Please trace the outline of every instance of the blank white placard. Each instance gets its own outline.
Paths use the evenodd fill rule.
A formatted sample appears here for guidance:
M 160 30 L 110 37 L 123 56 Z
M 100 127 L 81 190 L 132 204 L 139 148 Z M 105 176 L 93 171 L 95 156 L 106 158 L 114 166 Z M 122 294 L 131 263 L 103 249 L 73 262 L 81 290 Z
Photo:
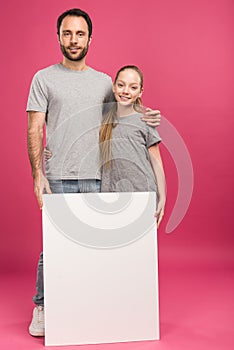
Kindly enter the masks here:
M 67 345 L 90 344 L 148 340 L 159 340 L 159 334 L 157 236 L 154 213 L 156 204 L 155 193 L 113 193 L 61 194 L 43 195 L 43 236 L 44 270 L 45 316 L 45 345 Z

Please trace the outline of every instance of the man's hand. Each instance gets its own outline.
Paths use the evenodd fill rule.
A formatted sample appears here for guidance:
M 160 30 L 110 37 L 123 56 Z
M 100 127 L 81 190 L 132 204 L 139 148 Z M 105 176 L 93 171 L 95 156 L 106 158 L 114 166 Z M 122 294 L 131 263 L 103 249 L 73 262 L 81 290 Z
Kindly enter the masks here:
M 157 228 L 159 228 L 159 226 L 163 218 L 164 214 L 165 203 L 165 199 L 161 199 L 163 200 L 159 200 L 158 202 L 156 211 L 155 216 L 157 219 Z
M 44 154 L 45 160 L 49 160 L 52 156 L 53 155 L 52 152 L 45 147 L 44 150 Z
M 52 193 L 50 188 L 49 183 L 45 176 L 43 174 L 41 170 L 39 170 L 34 176 L 34 192 L 36 196 L 40 208 L 41 210 L 43 206 L 42 195 L 44 191 L 45 188 L 46 192 L 46 193 L 50 194 Z
M 142 120 L 146 122 L 149 126 L 156 127 L 160 125 L 161 119 L 161 115 L 159 110 L 153 110 L 149 108 L 146 108 L 144 111 L 144 116 L 143 114 Z

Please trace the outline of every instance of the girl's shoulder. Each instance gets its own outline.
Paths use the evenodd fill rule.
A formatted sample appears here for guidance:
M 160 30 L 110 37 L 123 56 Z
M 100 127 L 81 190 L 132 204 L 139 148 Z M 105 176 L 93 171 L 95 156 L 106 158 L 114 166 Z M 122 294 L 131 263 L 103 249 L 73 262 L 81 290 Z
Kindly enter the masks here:
M 136 113 L 128 115 L 129 116 L 122 117 L 119 119 L 126 122 L 130 122 L 134 124 L 144 124 L 144 123 L 141 118 L 142 118 L 143 114 L 138 112 L 136 112 Z
M 131 119 L 130 117 L 131 123 L 132 123 L 137 127 L 140 129 L 145 131 L 146 133 L 149 127 L 150 128 L 146 122 L 142 120 L 143 114 L 143 113 L 136 112 L 135 114 L 131 115 Z
M 132 117 L 131 122 L 140 133 L 144 135 L 148 138 L 155 138 L 159 141 L 161 141 L 161 138 L 158 132 L 157 128 L 154 127 L 149 125 L 144 121 L 142 120 L 143 114 L 141 113 L 137 113 L 131 116 Z

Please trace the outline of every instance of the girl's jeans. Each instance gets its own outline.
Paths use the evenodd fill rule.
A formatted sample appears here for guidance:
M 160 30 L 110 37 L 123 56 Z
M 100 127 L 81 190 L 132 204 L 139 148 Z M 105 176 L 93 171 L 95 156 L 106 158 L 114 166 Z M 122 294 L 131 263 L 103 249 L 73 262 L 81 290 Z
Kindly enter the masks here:
M 51 192 L 53 193 L 81 193 L 96 192 L 100 192 L 101 186 L 101 181 L 94 179 L 89 179 L 85 180 L 49 180 Z M 44 295 L 43 272 L 43 252 L 41 252 L 38 264 L 37 277 L 36 287 L 37 293 L 33 298 L 34 304 L 44 306 Z

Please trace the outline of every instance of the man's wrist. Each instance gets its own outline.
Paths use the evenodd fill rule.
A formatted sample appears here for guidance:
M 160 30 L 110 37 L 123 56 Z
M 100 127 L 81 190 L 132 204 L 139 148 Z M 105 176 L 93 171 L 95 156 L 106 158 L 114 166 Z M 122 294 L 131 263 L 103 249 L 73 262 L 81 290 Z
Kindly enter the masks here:
M 32 170 L 32 176 L 34 180 L 37 176 L 38 177 L 42 175 L 42 169 L 40 168 L 36 168 Z

